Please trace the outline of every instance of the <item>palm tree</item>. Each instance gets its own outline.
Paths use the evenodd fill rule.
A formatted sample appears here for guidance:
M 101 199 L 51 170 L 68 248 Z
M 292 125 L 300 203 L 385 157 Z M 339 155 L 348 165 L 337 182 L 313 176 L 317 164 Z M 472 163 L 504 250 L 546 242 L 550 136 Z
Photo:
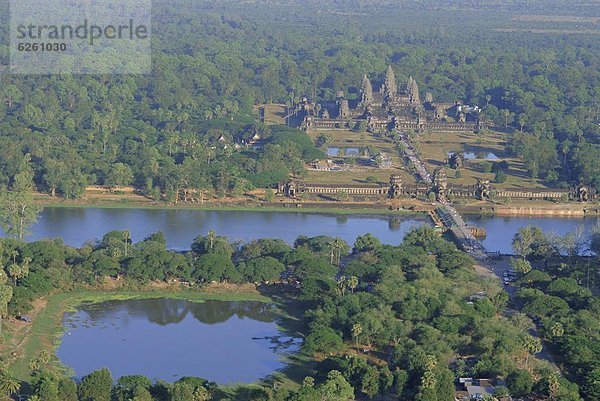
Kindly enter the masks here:
M 337 236 L 331 244 L 331 263 L 339 267 L 341 260 L 341 253 L 345 245 L 345 242 L 340 238 L 338 237 Z
M 337 281 L 339 291 L 340 291 L 341 296 L 344 296 L 347 286 L 348 285 L 346 276 L 340 276 Z
M 548 378 L 548 389 L 549 395 L 551 400 L 557 400 L 559 395 L 560 389 L 560 373 L 558 372 L 553 372 Z
M 349 287 L 352 293 L 357 288 L 359 281 L 357 277 L 355 276 L 350 276 L 348 279 L 348 289 Z
M 351 330 L 352 334 L 352 336 L 355 340 L 356 344 L 357 349 L 358 347 L 358 339 L 361 334 L 362 334 L 363 330 L 363 328 L 361 324 L 359 323 L 354 323 Z
M 529 356 L 530 354 L 534 355 L 538 353 L 542 350 L 542 345 L 540 339 L 529 335 L 524 339 L 524 345 L 527 351 L 526 364 L 526 366 L 528 366 L 528 362 Z
M 503 112 L 503 114 L 505 118 L 505 130 L 509 129 L 508 128 L 508 119 L 510 115 L 510 111 L 508 109 L 504 109 Z
M 212 250 L 213 248 L 214 241 L 216 237 L 216 233 L 215 230 L 211 229 L 212 230 L 209 230 L 207 238 L 208 238 L 209 242 L 209 250 Z
M 28 364 L 28 368 L 31 373 L 35 372 L 40 369 L 41 365 L 40 360 L 36 358 L 32 358 Z
M 126 231 L 123 231 L 124 250 L 124 256 L 127 257 L 128 255 L 128 248 L 129 242 L 131 239 L 131 235 L 129 230 L 125 230 Z
M 7 373 L 2 373 L 0 376 L 0 392 L 10 396 L 11 395 L 15 394 L 19 391 L 21 386 L 21 382 L 17 379 L 11 376 Z
M 564 334 L 564 329 L 563 325 L 559 322 L 557 322 L 553 324 L 550 329 L 553 337 L 562 337 Z

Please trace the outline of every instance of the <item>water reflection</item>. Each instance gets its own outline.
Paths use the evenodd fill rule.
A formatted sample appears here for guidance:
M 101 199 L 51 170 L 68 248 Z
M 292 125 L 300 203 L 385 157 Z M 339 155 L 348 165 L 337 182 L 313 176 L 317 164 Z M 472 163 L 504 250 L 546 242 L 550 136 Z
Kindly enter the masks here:
M 196 376 L 220 383 L 253 382 L 285 366 L 281 359 L 283 355 L 297 351 L 301 343 L 300 339 L 283 335 L 276 323 L 278 317 L 272 304 L 260 302 L 227 302 L 211 301 L 196 303 L 180 300 L 159 298 L 139 300 L 112 301 L 82 306 L 77 312 L 66 314 L 64 322 L 66 332 L 57 353 L 62 362 L 73 369 L 76 376 L 80 377 L 102 367 L 108 367 L 116 378 L 124 375 L 141 374 L 153 379 L 173 381 L 185 376 Z
M 484 228 L 487 232 L 487 236 L 482 242 L 488 251 L 499 252 L 506 254 L 513 254 L 512 239 L 519 229 L 528 226 L 534 226 L 538 227 L 545 233 L 559 236 L 563 236 L 575 230 L 579 227 L 583 227 L 584 238 L 589 238 L 593 227 L 599 222 L 598 218 L 592 217 L 581 218 L 571 217 L 529 217 L 525 216 L 519 217 L 510 217 L 465 215 L 465 221 L 467 224 Z
M 397 245 L 401 242 L 405 232 L 411 229 L 430 222 L 428 217 L 371 215 L 357 215 L 345 216 L 316 213 L 303 213 L 224 211 L 136 209 L 59 208 L 46 208 L 42 214 L 39 221 L 32 229 L 33 234 L 27 239 L 32 241 L 48 238 L 62 238 L 67 245 L 79 247 L 87 241 L 100 239 L 106 233 L 113 230 L 130 230 L 133 241 L 141 241 L 151 233 L 162 231 L 165 235 L 169 249 L 188 250 L 194 238 L 201 234 L 205 235 L 211 229 L 233 241 L 245 242 L 261 238 L 278 238 L 292 244 L 299 235 L 311 236 L 324 235 L 341 238 L 352 245 L 356 238 L 367 233 L 373 234 L 386 244 Z M 397 231 L 389 227 L 399 227 L 398 221 L 402 222 L 402 229 Z M 394 219 L 393 225 L 388 223 Z
M 235 302 L 206 301 L 201 303 L 197 303 L 174 299 L 157 298 L 149 299 L 124 301 L 110 301 L 94 304 L 88 304 L 81 307 L 80 311 L 86 313 L 88 320 L 92 323 L 97 323 L 108 317 L 117 315 L 132 318 L 145 318 L 150 322 L 162 325 L 175 324 L 184 320 L 189 314 L 201 323 L 208 324 L 213 324 L 225 322 L 235 315 L 240 319 L 247 318 L 264 322 L 272 322 L 276 320 L 276 316 L 273 305 L 268 303 L 251 301 Z M 66 320 L 67 324 L 77 324 L 79 320 Z M 74 314 L 71 318 L 77 318 Z

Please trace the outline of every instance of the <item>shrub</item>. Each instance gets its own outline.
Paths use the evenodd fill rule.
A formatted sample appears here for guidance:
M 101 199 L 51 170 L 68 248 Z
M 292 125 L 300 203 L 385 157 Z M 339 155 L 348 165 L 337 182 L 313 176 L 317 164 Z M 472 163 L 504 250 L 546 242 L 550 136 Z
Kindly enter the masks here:
M 480 163 L 480 168 L 483 173 L 488 173 L 492 172 L 492 167 L 493 167 L 492 163 L 488 162 L 484 162 Z
M 496 173 L 494 180 L 497 183 L 502 183 L 506 182 L 507 178 L 507 177 L 506 173 L 502 170 L 498 170 Z

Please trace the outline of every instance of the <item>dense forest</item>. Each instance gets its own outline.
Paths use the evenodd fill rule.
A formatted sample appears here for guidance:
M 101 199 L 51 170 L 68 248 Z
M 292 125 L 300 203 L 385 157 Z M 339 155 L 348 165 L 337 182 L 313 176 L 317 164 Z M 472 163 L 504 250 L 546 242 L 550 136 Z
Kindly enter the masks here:
M 194 189 L 209 196 L 238 195 L 253 188 L 272 187 L 291 173 L 301 173 L 305 161 L 323 156 L 302 132 L 281 127 L 268 128 L 256 122 L 253 105 L 272 102 L 293 104 L 303 96 L 318 100 L 329 100 L 341 89 L 351 95 L 356 94 L 364 72 L 378 82 L 389 63 L 402 81 L 412 74 L 424 90 L 432 93 L 437 100 L 448 102 L 459 100 L 484 108 L 483 117 L 509 133 L 510 150 L 525 159 L 530 176 L 545 178 L 552 186 L 600 185 L 600 120 L 600 49 L 596 34 L 568 33 L 570 22 L 514 20 L 523 13 L 543 12 L 594 15 L 587 5 L 558 2 L 503 2 L 505 9 L 491 13 L 485 10 L 499 2 L 456 2 L 457 10 L 445 2 L 263 2 L 201 2 L 180 0 L 156 3 L 153 12 L 153 74 L 146 76 L 13 76 L 3 73 L 0 77 L 0 185 L 10 188 L 26 154 L 30 154 L 37 190 L 73 199 L 81 196 L 86 185 L 132 186 L 150 197 L 172 201 L 187 198 L 184 189 Z M 528 27 L 567 30 L 545 34 L 522 31 Z M 263 147 L 246 146 L 256 134 L 264 140 Z M 593 30 L 598 28 L 593 19 L 577 23 Z M 7 58 L 8 48 L 0 45 L 0 58 Z
M 34 190 L 69 199 L 82 197 L 86 186 L 132 187 L 149 198 L 173 203 L 241 195 L 255 188 L 273 188 L 291 175 L 303 176 L 305 163 L 325 156 L 305 132 L 290 126 L 260 124 L 255 107 L 273 102 L 291 107 L 305 97 L 318 102 L 331 101 L 341 89 L 350 98 L 358 96 L 361 78 L 366 72 L 378 87 L 389 64 L 401 82 L 411 76 L 438 101 L 478 105 L 489 127 L 506 135 L 507 151 L 522 158 L 530 178 L 542 178 L 549 186 L 566 188 L 581 184 L 600 188 L 600 8 L 592 1 L 293 0 L 219 1 L 175 0 L 153 4 L 153 72 L 148 75 L 105 75 L 11 76 L 8 64 L 8 1 L 0 0 L 0 225 L 10 238 L 0 239 L 0 329 L 5 329 L 7 320 L 28 313 L 39 299 L 80 290 L 96 291 L 112 281 L 137 291 L 154 284 L 176 286 L 182 293 L 199 292 L 214 284 L 251 286 L 299 313 L 297 335 L 304 339 L 299 356 L 308 375 L 285 387 L 273 376 L 250 386 L 224 387 L 200 378 L 184 378 L 172 384 L 139 376 L 114 377 L 104 368 L 76 381 L 66 377 L 55 354 L 45 351 L 28 360 L 28 380 L 20 382 L 6 366 L 13 354 L 0 361 L 0 398 L 23 393 L 32 401 L 45 401 L 360 400 L 453 401 L 458 377 L 476 377 L 497 383 L 495 396 L 562 401 L 600 401 L 600 303 L 597 295 L 600 240 L 596 232 L 586 257 L 575 237 L 564 236 L 558 242 L 532 227 L 520 230 L 513 241 L 517 291 L 513 298 L 493 279 L 477 274 L 475 261 L 428 226 L 412 230 L 399 246 L 384 245 L 372 235 L 360 236 L 353 245 L 327 236 L 299 237 L 292 245 L 275 238 L 236 244 L 212 231 L 196 238 L 187 252 L 170 251 L 160 231 L 135 244 L 128 231 L 115 231 L 76 250 L 57 239 L 25 243 L 27 230 L 41 211 L 32 199 Z M 556 359 L 555 365 L 537 356 L 545 345 Z
M 347 400 L 355 397 L 373 399 L 384 394 L 404 400 L 454 400 L 454 379 L 468 375 L 489 379 L 504 378 L 507 387 L 498 387 L 497 397 L 509 393 L 520 396 L 532 393 L 549 396 L 556 400 L 580 400 L 579 387 L 534 358 L 540 342 L 528 333 L 534 322 L 524 314 L 505 314 L 509 295 L 493 281 L 481 278 L 473 269 L 473 259 L 425 226 L 409 232 L 400 246 L 383 245 L 369 234 L 358 238 L 352 247 L 339 239 L 327 237 L 299 237 L 292 246 L 275 239 L 264 239 L 236 245 L 213 232 L 195 239 L 189 252 L 167 251 L 165 237 L 160 232 L 132 245 L 128 232 L 111 232 L 95 243 L 74 250 L 56 239 L 24 244 L 8 239 L 2 240 L 0 256 L 3 276 L 3 316 L 26 311 L 33 300 L 48 294 L 101 285 L 106 277 L 118 277 L 135 286 L 155 280 L 186 282 L 200 289 L 209 282 L 254 283 L 264 286 L 283 286 L 287 295 L 305 311 L 302 353 L 311 358 L 312 374 L 297 391 L 267 384 L 238 388 L 234 399 L 275 400 Z M 598 345 L 597 330 L 598 300 L 564 273 L 553 273 L 565 277 L 548 284 L 549 273 L 531 270 L 521 279 L 530 289 L 523 289 L 518 296 L 525 301 L 524 311 L 532 317 L 541 317 L 550 329 L 546 335 L 568 350 L 573 379 L 580 383 L 587 400 L 598 399 L 597 360 L 584 359 Z M 110 372 L 102 370 L 85 377 L 77 385 L 56 372 L 54 358 L 43 353 L 30 362 L 32 391 L 42 400 L 194 400 L 229 399 L 226 390 L 200 379 L 183 379 L 174 384 L 154 383 L 143 377 L 122 377 L 113 388 Z M 0 387 L 5 392 L 12 379 L 5 370 Z M 538 236 L 528 244 L 535 249 L 542 239 Z M 561 333 L 554 335 L 554 324 L 561 324 Z M 368 356 L 356 351 L 370 349 Z M 582 377 L 577 369 L 583 369 L 587 375 Z

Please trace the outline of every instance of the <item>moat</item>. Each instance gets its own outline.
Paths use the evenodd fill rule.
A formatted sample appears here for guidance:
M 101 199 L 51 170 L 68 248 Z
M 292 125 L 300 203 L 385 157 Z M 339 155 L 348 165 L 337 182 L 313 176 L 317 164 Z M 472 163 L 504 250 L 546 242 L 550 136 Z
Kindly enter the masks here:
M 277 323 L 279 318 L 272 304 L 260 302 L 231 302 L 209 301 L 198 303 L 172 299 L 159 298 L 141 300 L 113 301 L 81 306 L 76 312 L 66 314 L 64 320 L 65 332 L 57 354 L 63 364 L 72 369 L 75 377 L 81 377 L 103 367 L 109 368 L 115 379 L 127 375 L 141 374 L 153 379 L 173 382 L 184 376 L 202 377 L 220 384 L 249 383 L 261 379 L 286 366 L 284 357 L 299 350 L 302 340 L 288 336 L 279 329 Z
M 291 243 L 300 235 L 312 236 L 325 235 L 341 238 L 352 245 L 358 236 L 370 233 L 379 238 L 384 244 L 398 245 L 408 230 L 426 224 L 431 224 L 429 217 L 422 215 L 378 215 L 374 214 L 340 215 L 321 213 L 303 213 L 268 211 L 261 212 L 239 211 L 138 209 L 65 208 L 48 208 L 41 214 L 39 222 L 32 228 L 32 234 L 27 240 L 60 238 L 68 245 L 79 247 L 89 241 L 99 240 L 107 231 L 129 229 L 134 242 L 140 241 L 150 234 L 159 231 L 164 232 L 169 249 L 188 250 L 195 236 L 204 235 L 211 229 L 233 241 L 248 241 L 259 238 L 279 238 Z M 545 231 L 564 235 L 582 225 L 589 231 L 599 220 L 594 217 L 583 218 L 539 217 L 510 217 L 465 215 L 465 221 L 470 225 L 476 225 L 487 230 L 487 238 L 482 242 L 488 251 L 512 254 L 511 244 L 512 238 L 519 228 L 532 225 L 541 227 Z

